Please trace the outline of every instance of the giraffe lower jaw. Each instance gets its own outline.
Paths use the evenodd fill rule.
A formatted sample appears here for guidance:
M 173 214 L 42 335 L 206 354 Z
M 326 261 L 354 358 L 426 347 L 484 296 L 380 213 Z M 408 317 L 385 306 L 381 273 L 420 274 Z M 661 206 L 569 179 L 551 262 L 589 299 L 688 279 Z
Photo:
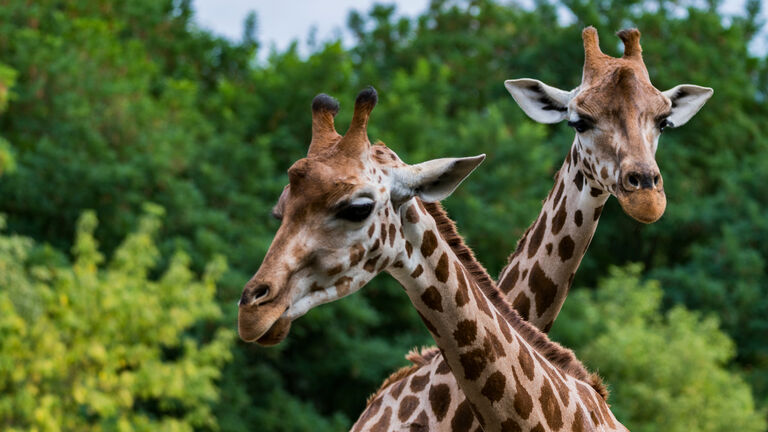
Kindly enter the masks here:
M 292 320 L 281 316 L 270 328 L 267 332 L 256 340 L 256 343 L 263 346 L 273 346 L 283 341 L 289 333 Z
M 270 307 L 269 309 L 252 306 L 240 306 L 238 313 L 238 332 L 241 339 L 246 342 L 255 342 L 261 345 L 275 345 L 284 339 L 287 335 L 290 329 L 291 319 L 286 317 L 286 312 L 289 308 L 288 306 L 278 307 Z

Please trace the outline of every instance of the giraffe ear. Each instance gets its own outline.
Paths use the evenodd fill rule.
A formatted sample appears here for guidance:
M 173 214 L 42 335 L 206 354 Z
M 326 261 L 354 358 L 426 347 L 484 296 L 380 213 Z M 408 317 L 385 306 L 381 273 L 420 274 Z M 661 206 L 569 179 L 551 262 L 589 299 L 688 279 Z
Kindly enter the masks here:
M 556 123 L 564 120 L 567 116 L 567 105 L 571 97 L 571 92 L 564 91 L 547 85 L 540 81 L 532 79 L 523 78 L 519 79 L 505 81 L 505 87 L 525 113 L 534 120 L 541 123 Z
M 436 202 L 448 197 L 471 172 L 485 159 L 485 153 L 477 156 L 461 158 L 446 158 L 436 159 L 397 169 L 394 173 L 394 180 L 391 193 L 393 201 L 400 203 L 417 196 L 426 202 Z
M 688 122 L 700 109 L 713 94 L 713 89 L 684 83 L 662 93 L 671 100 L 672 105 L 671 114 L 668 119 L 672 127 L 678 127 Z

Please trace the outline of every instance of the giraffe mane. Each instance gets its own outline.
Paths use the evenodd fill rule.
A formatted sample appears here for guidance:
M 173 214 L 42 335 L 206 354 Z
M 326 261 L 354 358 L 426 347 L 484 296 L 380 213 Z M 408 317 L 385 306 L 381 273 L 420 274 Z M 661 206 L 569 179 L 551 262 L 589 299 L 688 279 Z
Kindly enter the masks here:
M 608 397 L 608 392 L 599 375 L 595 373 L 590 373 L 576 357 L 573 351 L 549 339 L 547 335 L 531 324 L 524 320 L 514 308 L 507 302 L 486 270 L 478 261 L 457 230 L 454 222 L 447 214 L 438 201 L 434 203 L 424 203 L 424 207 L 434 219 L 441 237 L 445 240 L 481 290 L 494 306 L 517 332 L 527 341 L 536 352 L 545 358 L 562 372 L 587 383 L 606 401 Z
M 366 400 L 366 408 L 388 387 L 392 384 L 414 373 L 427 364 L 440 353 L 438 347 L 430 347 L 414 348 L 406 354 L 405 358 L 413 364 L 402 367 L 387 377 L 377 390 Z

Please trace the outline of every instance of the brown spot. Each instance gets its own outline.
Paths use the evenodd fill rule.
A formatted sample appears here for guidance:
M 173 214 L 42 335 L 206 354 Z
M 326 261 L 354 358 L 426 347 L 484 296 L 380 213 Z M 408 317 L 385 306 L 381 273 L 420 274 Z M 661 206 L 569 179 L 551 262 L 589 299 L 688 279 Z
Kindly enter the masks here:
M 559 202 L 560 198 L 561 197 L 564 190 L 564 186 L 565 184 L 562 180 L 559 185 L 559 187 L 554 199 L 553 203 L 553 207 Z
M 438 422 L 442 421 L 446 414 L 450 405 L 451 400 L 450 389 L 447 384 L 438 384 L 430 387 L 429 394 L 430 405 L 435 416 Z
M 325 289 L 324 287 L 320 285 L 315 281 L 314 280 L 310 287 L 310 291 L 313 292 L 317 291 L 321 291 Z
M 572 148 L 572 158 L 574 162 L 574 164 L 578 164 L 579 160 L 579 156 L 580 156 L 577 150 L 577 147 L 575 146 L 573 147 Z
M 594 197 L 596 197 L 600 196 L 603 192 L 601 189 L 597 188 L 591 187 L 590 191 L 590 195 Z
M 560 240 L 558 247 L 558 253 L 562 261 L 564 262 L 570 259 L 573 255 L 575 244 L 571 237 L 567 235 Z
M 506 377 L 500 372 L 498 371 L 491 374 L 487 379 L 481 391 L 482 394 L 492 402 L 498 402 L 502 397 L 504 393 L 506 382 Z
M 435 370 L 435 374 L 441 375 L 442 374 L 446 374 L 451 372 L 451 370 L 448 364 L 443 357 Z
M 338 264 L 327 271 L 327 275 L 330 276 L 331 276 L 335 275 L 339 273 L 343 270 L 343 266 L 342 264 Z
M 521 276 L 523 280 L 525 279 L 528 273 L 528 269 L 524 269 Z
M 546 274 L 541 268 L 537 260 L 532 268 L 529 280 L 529 287 L 536 297 L 536 311 L 538 316 L 541 316 L 551 305 L 554 301 L 557 291 L 557 286 Z
M 421 300 L 423 301 L 425 305 L 431 309 L 436 310 L 439 312 L 443 312 L 442 301 L 442 296 L 435 286 L 429 286 L 424 292 L 421 296 Z
M 353 432 L 356 432 L 362 430 L 362 427 L 372 418 L 377 414 L 382 404 L 382 397 L 378 397 L 367 407 L 357 422 Z
M 530 432 L 545 432 L 545 431 L 541 423 L 540 422 L 530 430 L 532 431 Z
M 468 401 L 465 398 L 458 406 L 451 421 L 451 428 L 452 432 L 469 432 L 471 427 L 474 422 L 474 416 L 472 410 Z
M 433 231 L 429 230 L 424 233 L 423 236 L 420 250 L 422 254 L 425 258 L 431 256 L 437 246 L 437 239 Z
M 547 255 L 551 255 L 552 250 L 553 248 L 553 244 L 551 243 L 547 243 L 545 246 L 547 253 Z
M 397 400 L 404 389 L 406 384 L 406 380 L 402 379 L 392 386 L 391 396 L 396 400 Z
M 521 426 L 514 420 L 514 419 L 510 418 L 501 423 L 501 431 L 504 432 L 522 432 L 523 430 Z
M 484 350 L 480 348 L 477 348 L 460 355 L 460 363 L 462 364 L 465 379 L 472 380 L 476 380 L 485 368 L 487 363 Z
M 455 263 L 456 275 L 458 285 L 455 296 L 455 302 L 459 308 L 468 303 L 469 300 L 467 283 L 459 263 Z
M 344 296 L 350 292 L 350 285 L 353 279 L 349 276 L 345 276 L 338 279 L 334 284 L 337 289 L 338 296 Z
M 518 279 L 520 274 L 519 269 L 519 262 L 516 262 L 514 266 L 506 273 L 504 278 L 499 281 L 498 287 L 504 294 L 508 294 L 512 289 L 516 283 Z
M 381 229 L 380 233 L 382 244 L 387 242 L 387 228 L 385 224 L 383 222 L 381 225 Z
M 570 397 L 568 388 L 565 384 L 563 377 L 558 374 L 559 372 L 554 369 L 545 362 L 541 365 L 545 370 L 556 389 L 560 397 L 563 406 L 568 406 Z
M 448 258 L 446 253 L 444 252 L 441 256 L 437 264 L 435 271 L 435 275 L 438 281 L 445 283 L 448 279 L 449 275 L 449 271 Z
M 415 375 L 411 377 L 410 384 L 410 388 L 412 392 L 417 393 L 425 388 L 429 381 L 429 372 L 421 375 Z
M 574 221 L 577 227 L 579 227 L 582 225 L 583 221 L 583 215 L 581 210 L 576 210 L 575 214 L 574 215 Z
M 548 380 L 544 378 L 539 399 L 540 405 L 546 421 L 550 429 L 557 430 L 563 426 L 563 421 L 561 411 L 555 395 Z
M 410 258 L 413 251 L 413 248 L 410 242 L 406 240 L 405 247 L 407 254 L 408 258 Z
M 420 276 L 423 272 L 423 268 L 421 264 L 419 264 L 410 275 L 411 278 L 416 278 Z
M 404 397 L 400 404 L 398 411 L 398 417 L 401 422 L 404 422 L 408 420 L 418 406 L 419 402 L 418 397 L 411 395 Z
M 574 177 L 574 183 L 580 192 L 583 188 L 584 184 L 584 177 L 581 171 L 582 170 L 579 170 Z
M 413 205 L 410 205 L 407 209 L 405 214 L 406 220 L 410 223 L 417 223 L 419 220 L 419 215 Z
M 486 327 L 486 333 L 490 339 L 491 345 L 495 354 L 497 358 L 500 358 L 506 356 L 506 353 L 503 345 L 497 337 L 494 332 L 490 332 Z
M 512 304 L 514 309 L 516 309 L 523 319 L 527 321 L 529 320 L 530 300 L 526 294 L 522 290 L 515 299 Z
M 556 235 L 560 232 L 563 227 L 567 217 L 567 211 L 566 207 L 567 195 L 563 200 L 556 213 L 552 220 L 552 234 Z
M 594 213 L 593 220 L 596 221 L 598 220 L 600 216 L 603 209 L 603 205 L 599 206 L 600 207 L 595 208 Z
M 418 311 L 417 312 L 418 314 L 424 323 L 428 330 L 432 333 L 435 338 L 439 338 L 441 336 L 440 335 L 436 327 L 422 314 Z
M 429 418 L 425 411 L 426 410 L 422 410 L 416 418 L 410 425 L 409 432 L 419 432 L 427 430 Z
M 534 376 L 534 362 L 530 352 L 524 344 L 520 343 L 519 347 L 518 356 L 518 362 L 520 363 L 522 370 L 525 375 L 529 380 L 533 380 Z
M 476 303 L 476 306 L 488 316 L 493 318 L 493 315 L 489 306 L 487 299 L 474 283 L 470 284 L 470 288 Z
M 515 383 L 516 391 L 513 402 L 513 406 L 517 414 L 523 419 L 527 419 L 530 415 L 533 409 L 533 400 L 529 393 L 521 383 L 514 369 L 512 371 Z
M 396 228 L 393 224 L 390 224 L 389 227 L 389 240 L 390 246 L 393 246 L 395 240 Z
M 528 246 L 528 258 L 532 258 L 536 253 L 542 241 L 546 228 L 547 213 L 543 211 L 530 238 Z
M 351 248 L 349 257 L 350 261 L 350 267 L 356 266 L 362 259 L 365 253 L 365 250 L 362 245 L 357 244 Z
M 389 428 L 390 418 L 392 414 L 392 407 L 386 407 L 381 417 L 377 423 L 373 425 L 370 429 L 371 432 L 386 432 Z
M 607 169 L 605 166 L 603 166 L 600 172 L 601 177 L 602 179 L 606 179 L 608 178 L 608 174 Z
M 366 271 L 373 273 L 374 272 L 376 263 L 381 256 L 382 255 L 378 255 L 366 261 L 363 267 Z
M 375 223 L 373 224 L 371 224 L 368 230 L 368 237 L 372 237 L 374 233 L 375 229 Z
M 578 408 L 574 416 L 574 420 L 571 427 L 571 432 L 584 432 L 588 430 L 588 427 L 586 423 L 586 417 L 581 407 L 576 407 Z
M 475 321 L 467 320 L 463 320 L 458 323 L 457 328 L 454 332 L 453 335 L 459 347 L 470 345 L 475 339 L 477 332 L 477 326 Z
M 394 261 L 393 266 L 395 268 L 402 268 L 404 267 L 404 263 L 401 261 L 399 260 L 395 262 Z
M 381 263 L 379 267 L 378 272 L 380 272 L 384 270 L 387 266 L 389 263 L 390 258 L 388 257 L 386 257 Z
M 511 343 L 513 339 L 513 336 L 509 327 L 509 325 L 502 316 L 501 314 L 496 314 L 496 319 L 498 324 L 501 331 L 508 343 Z
M 377 250 L 380 246 L 380 240 L 378 239 L 376 239 L 373 244 L 369 250 L 371 252 L 373 252 Z

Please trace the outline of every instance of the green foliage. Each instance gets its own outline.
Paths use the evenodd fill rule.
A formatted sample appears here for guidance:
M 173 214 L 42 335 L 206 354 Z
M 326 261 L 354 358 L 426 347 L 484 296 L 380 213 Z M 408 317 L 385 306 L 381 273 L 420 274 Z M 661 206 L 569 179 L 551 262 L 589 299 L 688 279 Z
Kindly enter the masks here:
M 213 329 L 209 326 L 221 317 L 221 311 L 214 301 L 215 281 L 225 268 L 223 259 L 212 261 L 202 278 L 198 280 L 189 269 L 189 258 L 183 253 L 176 254 L 158 279 L 148 278 L 160 258 L 153 239 L 160 226 L 160 208 L 149 205 L 136 231 L 125 238 L 107 264 L 93 236 L 97 223 L 94 212 L 86 212 L 79 218 L 73 250 L 74 262 L 66 265 L 35 259 L 39 252 L 31 239 L 17 236 L 0 236 L 0 424 L 3 430 L 143 430 L 216 430 L 218 425 L 210 407 L 220 397 L 216 382 L 220 378 L 222 365 L 231 358 L 230 349 L 235 333 L 227 328 Z
M 712 316 L 703 317 L 678 305 L 665 313 L 659 310 L 663 293 L 658 281 L 640 281 L 641 265 L 632 265 L 623 269 L 611 267 L 608 278 L 601 279 L 595 292 L 582 290 L 569 297 L 552 335 L 577 351 L 578 355 L 610 383 L 612 412 L 632 431 L 724 431 L 728 430 L 764 431 L 766 427 L 765 413 L 757 410 L 749 387 L 740 373 L 729 370 L 726 366 L 736 353 L 734 343 L 719 329 L 718 320 Z
M 488 154 L 484 164 L 445 204 L 462 232 L 492 274 L 499 272 L 523 231 L 533 221 L 573 138 L 569 127 L 536 125 L 517 107 L 501 84 L 508 78 L 533 77 L 565 89 L 578 85 L 583 56 L 579 33 L 584 24 L 598 26 L 606 53 L 619 54 L 620 44 L 611 32 L 632 24 L 642 29 L 644 53 L 653 82 L 662 90 L 684 82 L 714 87 L 716 95 L 688 125 L 665 133 L 657 155 L 669 200 L 666 216 L 654 225 L 639 226 L 610 199 L 593 244 L 577 276 L 576 285 L 593 286 L 609 265 L 641 260 L 651 277 L 662 282 L 664 312 L 678 305 L 715 315 L 735 344 L 735 369 L 745 372 L 761 406 L 768 404 L 768 298 L 764 295 L 768 280 L 768 224 L 763 212 L 768 205 L 768 62 L 746 50 L 760 35 L 759 1 L 749 0 L 745 15 L 723 19 L 712 2 L 615 0 L 535 2 L 531 8 L 489 0 L 433 0 L 425 13 L 413 19 L 399 17 L 393 6 L 380 6 L 348 16 L 356 44 L 347 50 L 339 41 L 313 41 L 309 55 L 300 55 L 296 46 L 272 53 L 264 64 L 254 61 L 259 48 L 257 18 L 249 17 L 242 42 L 227 41 L 195 27 L 190 0 L 80 1 L 75 2 L 10 0 L 0 8 L 0 106 L 8 105 L 0 117 L 0 209 L 17 244 L 33 241 L 37 246 L 14 246 L 28 257 L 15 259 L 20 268 L 0 274 L 17 314 L 45 314 L 40 300 L 30 294 L 39 283 L 24 273 L 33 268 L 67 268 L 81 253 L 73 240 L 82 210 L 93 209 L 101 220 L 92 237 L 113 260 L 96 273 L 129 272 L 150 281 L 177 268 L 199 274 L 221 254 L 230 265 L 219 280 L 216 295 L 222 313 L 183 336 L 205 346 L 218 328 L 232 329 L 242 286 L 256 270 L 279 224 L 268 216 L 287 179 L 286 168 L 306 153 L 311 129 L 309 102 L 320 91 L 336 96 L 343 106 L 335 124 L 345 131 L 356 91 L 373 83 L 381 97 L 370 126 L 371 140 L 382 140 L 411 164 L 436 157 Z M 286 342 L 267 350 L 238 342 L 217 377 L 220 398 L 202 401 L 224 430 L 252 430 L 256 424 L 272 430 L 336 430 L 349 426 L 385 375 L 404 364 L 403 353 L 431 340 L 407 299 L 391 278 L 378 277 L 359 294 L 314 310 L 296 322 Z M 162 228 L 143 218 L 147 201 L 166 209 Z M 155 249 L 148 247 L 149 236 L 128 246 L 124 238 L 137 226 L 154 232 Z M 157 399 L 145 398 L 137 413 L 160 410 Z M 49 284 L 54 297 L 69 288 Z M 563 11 L 574 19 L 565 24 L 557 19 Z M 573 338 L 585 344 L 591 331 Z

